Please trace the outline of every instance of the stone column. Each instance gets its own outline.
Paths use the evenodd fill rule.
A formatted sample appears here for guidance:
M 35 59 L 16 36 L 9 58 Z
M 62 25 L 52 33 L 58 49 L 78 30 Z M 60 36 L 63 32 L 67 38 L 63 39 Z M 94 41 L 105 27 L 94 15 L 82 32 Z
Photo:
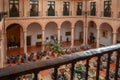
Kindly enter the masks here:
M 3 41 L 1 37 L 0 42 L 0 68 L 3 68 L 4 66 L 4 59 L 3 46 Z
M 26 30 L 22 31 L 24 32 L 24 52 L 27 56 L 27 31 Z
M 85 29 L 86 31 L 86 35 L 85 44 L 88 45 L 88 27 L 86 25 Z
M 113 44 L 116 44 L 117 42 L 117 33 L 115 32 L 113 32 Z
M 58 29 L 58 43 L 60 43 L 60 29 Z
M 84 28 L 83 35 L 83 44 L 86 44 L 86 28 L 84 26 L 83 30 Z
M 74 46 L 74 28 L 72 28 L 71 31 L 71 46 Z
M 42 48 L 43 52 L 45 49 L 45 45 L 44 47 L 45 43 L 45 30 L 42 30 L 42 46 L 43 44 Z
M 100 46 L 100 29 L 97 29 L 97 48 L 101 47 Z
M 6 62 L 7 52 L 7 43 L 6 38 L 7 40 L 5 30 L 3 30 L 2 33 L 1 46 L 1 58 L 2 62 L 1 60 L 2 64 L 4 64 L 2 63 Z M 3 65 L 2 65 L 2 66 L 3 66 Z

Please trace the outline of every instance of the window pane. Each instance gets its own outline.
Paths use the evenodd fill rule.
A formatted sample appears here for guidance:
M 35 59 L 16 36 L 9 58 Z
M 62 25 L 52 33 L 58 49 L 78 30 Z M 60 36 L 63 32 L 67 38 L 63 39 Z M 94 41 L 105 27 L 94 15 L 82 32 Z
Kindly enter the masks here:
M 30 16 L 38 16 L 38 1 L 36 0 L 30 0 Z
M 77 15 L 82 15 L 82 2 L 78 2 L 77 5 Z
M 64 2 L 63 7 L 63 14 L 64 16 L 68 16 L 69 14 L 69 6 L 70 8 L 69 4 L 71 3 L 67 2 Z
M 53 1 L 48 1 L 48 16 L 55 16 L 55 2 Z
M 91 16 L 95 16 L 96 14 L 96 3 L 95 2 L 91 2 L 91 6 L 90 13 Z
M 10 17 L 19 17 L 19 0 L 9 0 L 9 13 Z
M 106 17 L 110 17 L 111 15 L 111 1 L 104 1 L 104 16 Z

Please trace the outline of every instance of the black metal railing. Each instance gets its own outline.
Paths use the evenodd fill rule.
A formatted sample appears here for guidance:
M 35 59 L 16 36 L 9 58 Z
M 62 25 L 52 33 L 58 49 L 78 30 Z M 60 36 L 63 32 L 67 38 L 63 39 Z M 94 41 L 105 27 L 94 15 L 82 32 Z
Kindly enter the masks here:
M 40 11 L 34 12 L 32 12 L 28 11 L 27 14 L 28 17 L 36 17 L 41 16 L 41 15 Z
M 105 12 L 101 12 L 101 17 L 113 17 L 113 12 L 109 12 L 103 11 Z
M 90 71 L 90 65 L 92 64 L 91 59 L 94 59 L 96 61 L 95 66 L 95 71 L 96 73 L 94 77 L 94 80 L 101 80 L 99 79 L 101 75 L 100 71 L 104 71 L 105 70 L 104 78 L 102 79 L 107 80 L 111 80 L 111 63 L 114 63 L 114 69 L 112 77 L 115 80 L 119 80 L 120 78 L 118 77 L 120 77 L 119 73 L 120 73 L 119 69 L 120 65 L 119 66 L 120 54 L 120 44 L 115 44 L 117 45 L 106 46 L 108 47 L 103 47 L 95 49 L 88 50 L 86 51 L 73 53 L 68 55 L 63 55 L 63 56 L 51 59 L 43 60 L 39 60 L 32 62 L 30 62 L 18 65 L 11 67 L 12 66 L 8 67 L 5 68 L 1 69 L 0 70 L 0 80 L 12 80 L 20 76 L 28 74 L 34 74 L 34 80 L 38 80 L 38 73 L 43 70 L 48 70 L 46 69 L 54 68 L 54 79 L 52 80 L 59 80 L 57 79 L 58 77 L 58 70 L 60 66 L 69 64 L 71 68 L 70 69 L 70 80 L 74 80 L 75 76 L 74 73 L 78 73 L 81 71 L 77 71 L 76 64 L 78 64 L 79 61 L 81 61 L 85 62 L 84 68 L 85 66 L 85 70 L 84 75 L 85 73 L 84 79 L 87 80 L 88 80 L 89 77 L 90 79 L 89 71 L 90 73 L 89 69 Z M 106 64 L 105 66 L 101 67 L 101 64 L 102 66 L 104 61 Z M 112 56 L 115 55 L 115 60 L 113 60 Z
M 62 11 L 62 15 L 65 16 L 72 16 L 72 11 Z
M 51 11 L 46 11 L 46 16 L 58 16 L 57 11 L 49 12 Z

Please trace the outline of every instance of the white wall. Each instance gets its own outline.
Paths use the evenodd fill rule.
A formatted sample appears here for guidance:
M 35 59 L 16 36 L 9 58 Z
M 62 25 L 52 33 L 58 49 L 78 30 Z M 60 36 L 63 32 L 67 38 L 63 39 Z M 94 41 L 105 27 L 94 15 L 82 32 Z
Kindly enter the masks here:
M 57 31 L 57 25 L 54 23 L 50 23 L 46 26 L 45 31 L 45 41 L 47 36 L 49 39 L 48 41 L 50 41 L 51 38 L 50 37 L 54 35 L 55 35 L 59 34 L 57 33 L 58 29 Z
M 71 28 L 69 23 L 68 25 L 67 23 L 63 25 L 62 24 L 61 31 L 62 41 L 66 41 L 66 38 L 68 37 L 71 42 L 71 36 L 67 36 L 64 34 L 67 32 L 71 32 Z
M 77 40 L 79 40 L 80 32 L 83 32 L 83 25 L 81 24 L 76 24 L 75 29 L 74 31 L 75 35 L 74 39 Z
M 36 44 L 36 42 L 39 42 L 43 40 L 41 39 L 37 39 L 37 35 L 40 34 L 42 34 L 42 30 L 40 26 L 41 25 L 36 24 L 32 24 L 28 27 L 27 32 L 27 36 L 31 36 L 31 46 L 35 46 Z

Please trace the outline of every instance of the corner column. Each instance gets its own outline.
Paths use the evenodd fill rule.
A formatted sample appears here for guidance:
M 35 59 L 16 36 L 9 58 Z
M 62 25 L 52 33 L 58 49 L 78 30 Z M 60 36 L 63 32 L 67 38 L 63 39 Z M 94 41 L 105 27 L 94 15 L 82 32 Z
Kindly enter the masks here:
M 3 44 L 2 43 L 3 41 L 1 37 L 0 42 L 0 68 L 3 68 L 4 66 L 4 56 L 3 49 Z

